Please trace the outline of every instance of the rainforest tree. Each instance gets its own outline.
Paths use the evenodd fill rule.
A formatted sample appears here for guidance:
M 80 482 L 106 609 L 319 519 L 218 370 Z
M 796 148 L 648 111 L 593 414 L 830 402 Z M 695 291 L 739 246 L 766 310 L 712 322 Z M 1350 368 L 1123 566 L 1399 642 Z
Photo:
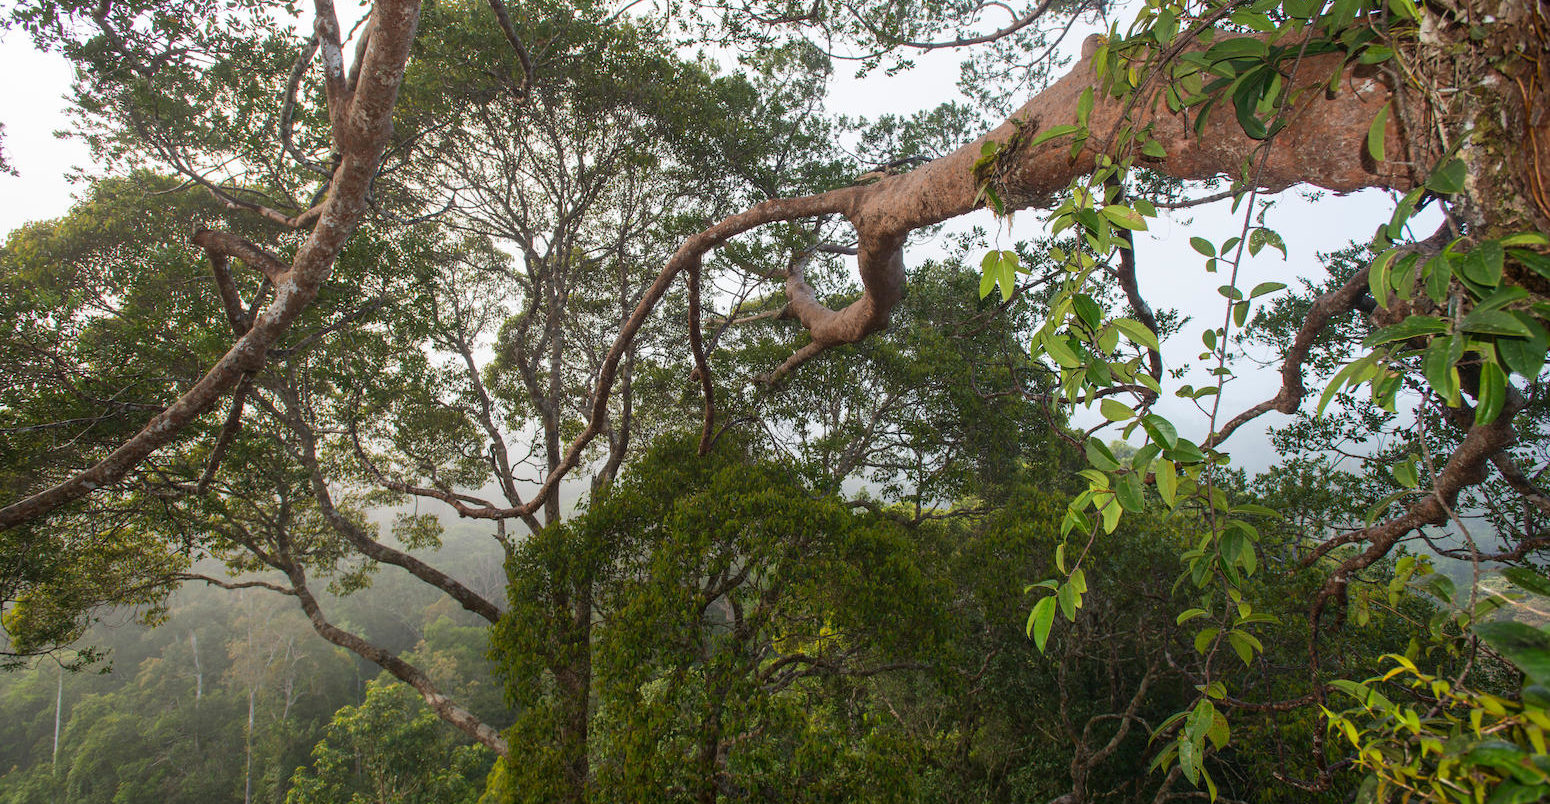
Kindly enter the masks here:
M 704 400 L 700 453 L 803 372 L 844 365 L 828 353 L 873 339 L 901 312 L 912 235 L 975 210 L 1045 210 L 1057 241 L 985 255 L 979 296 L 1013 300 L 1043 287 L 1041 325 L 1023 339 L 1007 392 L 1063 410 L 1094 405 L 1113 430 L 1068 436 L 1087 458 L 1028 629 L 1039 648 L 1091 601 L 1087 557 L 1127 520 L 1160 504 L 1197 525 L 1197 542 L 1182 553 L 1200 669 L 1189 705 L 1155 731 L 1167 739 L 1159 763 L 1216 793 L 1207 759 L 1231 746 L 1227 710 L 1303 706 L 1319 709 L 1383 790 L 1486 791 L 1527 801 L 1543 783 L 1543 632 L 1518 622 L 1482 623 L 1498 596 L 1435 590 L 1456 617 L 1439 636 L 1506 656 L 1525 672 L 1529 692 L 1507 702 L 1405 656 L 1395 672 L 1429 700 L 1404 710 L 1353 679 L 1342 686 L 1323 678 L 1318 647 L 1404 540 L 1450 525 L 1469 538 L 1469 494 L 1514 495 L 1508 544 L 1450 548 L 1474 562 L 1534 563 L 1550 503 L 1522 449 L 1547 349 L 1547 22 L 1529 3 L 1153 1 L 1087 39 L 1063 77 L 1051 81 L 1050 47 L 1077 17 L 1108 13 L 1088 4 L 709 4 L 680 8 L 379 2 L 348 36 L 331 2 L 316 2 L 309 29 L 257 0 L 120 3 L 22 3 L 9 21 L 77 62 L 79 127 L 110 171 L 150 165 L 204 196 L 192 237 L 159 194 L 143 196 L 141 257 L 92 253 L 71 264 L 128 275 L 142 296 L 112 288 L 87 273 L 60 300 L 19 274 L 6 358 L 27 381 L 7 390 L 5 448 L 28 470 L 5 475 L 6 627 L 41 647 L 69 637 L 71 619 L 98 602 L 141 600 L 176 579 L 198 533 L 236 570 L 274 568 L 321 635 L 383 664 L 439 712 L 500 754 L 509 746 L 409 664 L 332 624 L 307 587 L 309 569 L 355 584 L 368 562 L 394 563 L 493 623 L 497 603 L 374 536 L 347 493 L 374 488 L 384 501 L 434 497 L 465 517 L 497 522 L 497 540 L 515 552 L 506 521 L 537 530 L 557 522 L 563 479 L 590 470 L 598 492 L 614 478 L 638 429 L 673 426 L 687 378 Z M 1261 542 L 1275 511 L 1242 499 L 1226 470 L 1231 435 L 1270 412 L 1299 413 L 1322 380 L 1318 412 L 1343 410 L 1370 432 L 1372 409 L 1413 416 L 1418 435 L 1388 460 L 1394 489 L 1363 516 L 1287 537 L 1290 563 L 1269 563 Z M 1279 391 L 1243 412 L 1221 409 L 1239 334 L 1279 286 L 1238 287 L 1243 259 L 1290 238 L 1255 217 L 1258 197 L 1303 184 L 1339 192 L 1381 187 L 1403 195 L 1351 272 L 1284 310 Z M 963 48 L 970 96 L 1003 119 L 975 140 L 844 183 L 829 147 L 841 133 L 813 120 L 829 57 L 857 58 L 867 68 L 905 69 L 915 52 Z M 1238 237 L 1194 243 L 1206 270 L 1223 275 L 1221 323 L 1201 335 L 1212 383 L 1181 386 L 1160 359 L 1170 322 L 1147 302 L 1133 232 L 1223 180 L 1245 216 Z M 939 450 L 920 450 L 922 431 L 888 418 L 900 394 L 855 429 L 837 417 L 804 453 L 836 474 L 870 467 L 913 499 L 916 519 L 963 494 L 925 464 L 956 470 L 973 433 Z M 1249 595 L 1256 571 L 1295 565 L 1321 574 L 1306 602 L 1310 689 L 1292 701 L 1244 701 L 1218 677 L 1222 662 L 1255 663 L 1269 621 Z M 174 327 L 148 283 L 164 260 L 193 277 L 184 237 L 208 260 L 209 291 L 176 309 L 197 311 Z M 723 78 L 674 54 L 668 31 L 749 54 L 744 75 Z M 1483 726 L 1458 711 L 1486 712 L 1505 743 L 1438 764 L 1435 746 Z M 741 327 L 790 323 L 756 371 L 728 355 Z M 1152 408 L 1166 391 L 1198 402 L 1207 434 L 1196 444 Z M 375 283 L 415 303 L 415 314 L 362 327 Z M 167 354 L 137 356 L 113 328 L 161 325 Z M 825 261 L 851 255 L 861 279 L 853 294 L 825 289 Z M 1326 790 L 1333 771 L 1319 731 L 1314 776 L 1296 783 Z M 403 544 L 434 539 L 434 525 L 411 515 L 398 528 Z M 861 133 L 863 143 L 923 142 L 882 126 Z M 1436 233 L 1412 233 L 1410 222 L 1427 206 L 1442 212 Z M 326 337 L 347 324 L 377 341 L 372 349 Z M 525 462 L 507 441 L 530 421 L 536 434 Z M 462 364 L 455 376 L 426 357 L 425 341 Z M 1107 447 L 1114 432 L 1143 441 L 1128 458 Z M 1328 701 L 1338 689 L 1366 713 L 1339 716 Z M 59 263 L 16 245 L 7 262 Z M 1508 575 L 1529 592 L 1550 587 L 1526 570 Z M 933 120 L 937 137 L 963 118 L 947 108 Z M 500 346 L 493 364 L 480 368 L 482 337 Z M 447 249 L 422 226 L 467 238 Z M 534 487 L 520 492 L 515 474 L 527 464 Z M 1400 587 L 1425 564 L 1397 566 Z M 483 289 L 512 289 L 509 307 Z M 92 506 L 119 512 L 105 525 Z

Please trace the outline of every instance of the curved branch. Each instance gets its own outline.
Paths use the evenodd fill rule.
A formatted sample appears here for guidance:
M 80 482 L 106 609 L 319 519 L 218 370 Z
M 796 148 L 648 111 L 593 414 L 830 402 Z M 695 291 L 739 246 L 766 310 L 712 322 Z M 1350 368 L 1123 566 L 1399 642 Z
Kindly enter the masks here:
M 1055 3 L 1055 0 L 1045 0 L 1026 15 L 998 30 L 986 34 L 969 37 L 960 37 L 951 41 L 935 42 L 899 41 L 898 45 L 924 51 L 953 48 L 959 48 L 996 41 L 1016 33 L 1036 22 L 1046 14 Z M 1079 14 L 1085 8 L 1078 8 L 1073 12 L 1073 16 Z

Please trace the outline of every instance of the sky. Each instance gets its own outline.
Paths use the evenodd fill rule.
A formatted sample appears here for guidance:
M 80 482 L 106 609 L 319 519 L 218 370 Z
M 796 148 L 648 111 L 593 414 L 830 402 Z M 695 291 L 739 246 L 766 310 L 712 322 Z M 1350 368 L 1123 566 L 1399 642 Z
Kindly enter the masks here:
M 68 210 L 75 189 L 65 178 L 75 168 L 89 168 L 90 157 L 81 142 L 55 137 L 55 132 L 70 125 L 64 113 L 71 72 L 61 57 L 36 52 L 25 34 L 12 31 L 0 38 L 0 74 L 26 78 L 0 82 L 0 121 L 5 124 L 5 151 L 18 176 L 0 176 L 0 230 L 8 232 L 27 222 L 60 216 Z M 1176 308 L 1191 318 L 1183 332 L 1164 344 L 1165 363 L 1171 368 L 1190 365 L 1201 350 L 1200 332 L 1220 325 L 1223 313 L 1216 290 L 1225 278 L 1204 272 L 1202 259 L 1187 243 L 1192 235 L 1219 242 L 1239 233 L 1243 220 L 1226 201 L 1163 215 L 1136 241 L 1140 287 L 1156 309 Z M 1317 254 L 1343 248 L 1353 240 L 1367 240 L 1377 225 L 1386 221 L 1394 203 L 1384 193 L 1369 191 L 1343 197 L 1327 194 L 1311 201 L 1297 188 L 1279 195 L 1267 223 L 1283 235 L 1289 255 L 1267 248 L 1255 257 L 1245 257 L 1239 282 L 1245 289 L 1263 281 L 1280 281 L 1296 287 L 1298 277 L 1323 275 Z M 877 73 L 858 79 L 841 63 L 835 79 L 829 108 L 853 116 L 873 116 L 888 112 L 905 114 L 957 98 L 957 57 L 947 50 L 917 57 L 917 69 L 892 77 Z M 1244 368 L 1246 373 L 1228 386 L 1223 396 L 1223 420 L 1274 394 L 1280 380 L 1272 371 Z M 1045 231 L 1042 213 L 1030 210 L 1016 214 L 1009 223 L 998 222 L 986 211 L 961 219 L 961 226 L 983 225 L 1005 244 L 1037 237 Z M 1246 429 L 1227 443 L 1236 464 L 1254 471 L 1266 467 L 1274 456 L 1262 428 Z M 1208 428 L 1205 418 L 1186 403 L 1169 395 L 1159 403 L 1159 411 L 1173 418 L 1184 436 L 1202 441 Z M 1073 418 L 1079 425 L 1100 422 L 1096 414 L 1078 411 Z M 1083 32 L 1075 31 L 1066 39 L 1066 49 L 1079 47 Z M 1182 381 L 1200 384 L 1205 376 L 1194 370 Z M 1266 425 L 1286 421 L 1280 414 L 1266 414 Z M 929 255 L 911 254 L 907 261 L 918 261 Z

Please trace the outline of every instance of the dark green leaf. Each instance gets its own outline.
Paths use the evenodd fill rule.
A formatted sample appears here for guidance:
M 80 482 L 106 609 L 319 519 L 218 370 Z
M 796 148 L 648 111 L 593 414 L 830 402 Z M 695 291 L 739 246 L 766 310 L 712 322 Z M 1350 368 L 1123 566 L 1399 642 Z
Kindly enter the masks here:
M 1493 310 L 1476 310 L 1463 317 L 1459 324 L 1459 328 L 1466 332 L 1495 335 L 1502 335 L 1526 338 L 1532 337 L 1533 332 L 1514 316 L 1505 312 Z
M 1458 193 L 1464 189 L 1467 172 L 1465 164 L 1460 159 L 1453 159 L 1436 171 L 1425 183 L 1426 188 L 1443 195 L 1450 195 Z
M 1364 347 L 1368 348 L 1396 341 L 1407 340 L 1414 337 L 1441 333 L 1447 331 L 1448 323 L 1442 319 L 1432 316 L 1410 315 L 1400 323 L 1377 331 L 1367 337 L 1363 342 Z
M 1521 567 L 1509 567 L 1502 570 L 1502 575 L 1515 585 L 1531 593 L 1544 597 L 1550 597 L 1550 578 L 1532 570 Z
M 1550 685 L 1550 633 L 1527 624 L 1509 620 L 1497 620 L 1475 624 L 1472 629 L 1480 638 L 1522 670 L 1531 684 Z
M 1503 409 L 1506 393 L 1506 378 L 1500 367 L 1495 362 L 1486 362 L 1481 365 L 1479 388 L 1474 420 L 1475 424 L 1488 424 L 1494 422 Z
M 1098 438 L 1089 438 L 1084 445 L 1084 450 L 1090 464 L 1101 471 L 1108 472 L 1118 470 L 1120 465 L 1108 448 Z

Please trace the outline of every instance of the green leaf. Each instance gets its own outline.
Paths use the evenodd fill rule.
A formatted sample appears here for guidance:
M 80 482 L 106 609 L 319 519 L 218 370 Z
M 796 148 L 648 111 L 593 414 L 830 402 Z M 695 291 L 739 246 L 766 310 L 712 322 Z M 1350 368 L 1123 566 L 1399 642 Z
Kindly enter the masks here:
M 1543 369 L 1547 352 L 1547 335 L 1545 329 L 1536 321 L 1526 314 L 1517 312 L 1512 313 L 1530 332 L 1530 338 L 1497 338 L 1496 347 L 1502 361 L 1512 371 L 1529 380 L 1536 379 Z
M 1197 608 L 1191 608 L 1181 613 L 1176 619 L 1176 625 L 1181 625 L 1191 620 L 1201 616 L 1205 616 L 1209 613 L 1203 609 Z
M 1176 429 L 1169 420 L 1158 414 L 1148 414 L 1142 420 L 1142 424 L 1145 430 L 1152 439 L 1166 449 L 1174 449 L 1178 444 L 1178 437 Z
M 1141 215 L 1128 205 L 1115 204 L 1103 206 L 1102 215 L 1115 225 L 1132 231 L 1147 231 L 1147 223 Z
M 1550 257 L 1522 249 L 1512 249 L 1508 252 L 1516 260 L 1546 279 L 1550 279 Z
M 1460 319 L 1459 328 L 1465 332 L 1530 338 L 1533 334 L 1531 330 L 1515 317 L 1508 313 L 1496 310 L 1483 310 L 1477 309 Z
M 1282 514 L 1276 510 L 1263 505 L 1251 503 L 1245 503 L 1231 507 L 1230 513 L 1237 515 L 1250 515 L 1261 516 L 1277 520 L 1283 519 Z
M 1508 285 L 1499 288 L 1493 293 L 1478 302 L 1475 306 L 1474 310 L 1499 310 L 1515 302 L 1530 297 L 1528 291 L 1517 285 Z
M 1459 381 L 1454 365 L 1454 361 L 1450 356 L 1452 340 L 1461 338 L 1461 335 L 1455 335 L 1451 338 L 1434 340 L 1428 347 L 1423 357 L 1422 364 L 1423 373 L 1429 384 L 1437 394 L 1451 405 L 1456 405 L 1459 391 Z
M 1390 248 L 1382 253 L 1370 263 L 1368 279 L 1369 290 L 1374 299 L 1382 308 L 1387 309 L 1389 305 L 1390 285 L 1389 269 L 1391 264 L 1398 254 L 1397 249 Z
M 1276 282 L 1262 282 L 1255 286 L 1251 291 L 1249 297 L 1251 299 L 1255 298 L 1284 289 L 1287 287 L 1284 283 Z
M 1065 338 L 1050 332 L 1042 341 L 1046 351 L 1061 367 L 1070 369 L 1080 367 L 1082 362 Z
M 1181 770 L 1190 784 L 1199 786 L 1200 760 L 1195 744 L 1187 740 L 1179 740 L 1178 745 L 1178 759 Z
M 1541 685 L 1550 685 L 1550 633 L 1527 624 L 1509 620 L 1496 620 L 1474 624 L 1471 630 L 1494 649 L 1509 660 L 1524 673 L 1530 682 Z
M 1363 342 L 1364 347 L 1369 348 L 1390 342 L 1406 340 L 1415 337 L 1442 333 L 1448 330 L 1448 322 L 1433 316 L 1411 315 L 1398 324 L 1381 329 L 1368 336 Z
M 1446 301 L 1452 275 L 1452 262 L 1446 253 L 1440 253 L 1427 261 L 1424 270 L 1426 277 L 1426 291 L 1428 296 L 1434 303 L 1441 305 Z
M 1214 246 L 1209 240 L 1196 236 L 1192 236 L 1189 240 L 1191 246 L 1199 253 L 1207 257 L 1216 257 L 1217 255 Z
M 1175 447 L 1166 451 L 1166 455 L 1175 462 L 1188 464 L 1204 462 L 1205 457 L 1199 446 L 1187 439 L 1179 438 Z
M 1396 15 L 1414 22 L 1419 21 L 1420 17 L 1418 9 L 1413 0 L 1388 0 L 1388 6 Z
M 1339 370 L 1326 387 L 1316 408 L 1315 416 L 1321 416 L 1328 405 L 1335 395 L 1345 388 L 1352 380 L 1371 366 L 1370 356 L 1352 362 Z
M 1365 513 L 1364 520 L 1365 524 L 1370 527 L 1392 504 L 1400 498 L 1408 493 L 1405 489 L 1388 494 L 1368 508 Z
M 1209 650 L 1211 644 L 1216 638 L 1221 629 L 1214 627 L 1210 627 L 1201 630 L 1196 635 L 1194 639 L 1194 647 L 1197 653 L 1204 654 Z
M 1368 130 L 1366 141 L 1368 151 L 1376 161 L 1382 162 L 1386 159 L 1385 144 L 1386 126 L 1388 118 L 1390 103 L 1386 103 L 1380 109 Z
M 1164 501 L 1170 508 L 1174 506 L 1178 480 L 1174 463 L 1166 458 L 1157 463 L 1154 475 L 1157 488 L 1160 495 Z
M 1150 329 L 1138 321 L 1127 318 L 1118 318 L 1111 323 L 1120 330 L 1131 342 L 1155 351 L 1160 351 L 1160 346 L 1156 334 Z
M 1070 577 L 1070 582 L 1072 586 L 1076 591 L 1078 595 L 1085 595 L 1088 589 L 1085 579 L 1085 574 L 1082 568 L 1078 567 L 1073 570 Z
M 1124 475 L 1115 487 L 1116 497 L 1120 504 L 1124 509 L 1133 513 L 1140 513 L 1144 507 L 1142 487 L 1138 475 L 1132 472 Z
M 1071 134 L 1081 130 L 1082 126 L 1070 124 L 1064 124 L 1051 127 L 1040 132 L 1028 143 L 1030 148 L 1035 147 L 1055 138 Z
M 1079 98 L 1077 106 L 1077 124 L 1086 129 L 1094 101 L 1094 95 L 1092 86 L 1088 86 L 1083 91 Z
M 995 289 L 997 282 L 997 274 L 991 269 L 992 261 L 992 254 L 987 253 L 982 260 L 982 274 L 979 287 L 979 295 L 982 299 L 989 295 L 991 291 Z
M 1457 267 L 1458 272 L 1462 277 L 1487 288 L 1496 288 L 1502 279 L 1504 254 L 1499 244 L 1492 241 L 1485 241 L 1464 256 Z
M 1443 574 L 1434 572 L 1417 581 L 1414 585 L 1445 604 L 1452 604 L 1456 591 L 1452 580 Z
M 1251 666 L 1254 657 L 1253 638 L 1244 632 L 1235 629 L 1227 632 L 1227 639 L 1231 647 L 1247 667 Z
M 1089 438 L 1084 445 L 1084 450 L 1090 464 L 1101 471 L 1108 472 L 1119 470 L 1120 465 L 1110 450 L 1098 438 Z
M 1166 159 L 1168 155 L 1166 150 L 1160 143 L 1155 140 L 1148 140 L 1142 145 L 1141 150 L 1143 155 L 1156 159 Z
M 1280 235 L 1276 232 L 1270 229 L 1262 227 L 1257 227 L 1250 232 L 1248 240 L 1248 248 L 1252 257 L 1256 255 L 1267 245 L 1280 251 L 1285 259 L 1287 255 L 1287 249 Z
M 1106 501 L 1100 513 L 1105 533 L 1113 533 L 1117 527 L 1122 515 L 1122 506 L 1112 498 Z
M 1510 567 L 1502 570 L 1502 575 L 1515 585 L 1531 593 L 1544 597 L 1550 597 L 1550 578 L 1532 570 L 1521 567 Z
M 1408 489 L 1416 489 L 1419 484 L 1419 479 L 1415 464 L 1411 461 L 1405 460 L 1394 465 L 1392 473 L 1398 483 Z
M 1264 41 L 1253 37 L 1235 37 L 1222 39 L 1214 44 L 1206 51 L 1205 56 L 1208 62 L 1217 62 L 1232 59 L 1249 59 L 1264 60 L 1269 54 L 1268 47 Z
M 1441 195 L 1450 195 L 1459 193 L 1464 189 L 1467 176 L 1467 169 L 1462 160 L 1453 159 L 1437 170 L 1425 183 L 1425 187 Z
M 1269 138 L 1269 130 L 1256 114 L 1261 100 L 1267 96 L 1267 87 L 1275 73 L 1264 66 L 1259 66 L 1241 75 L 1234 83 L 1235 88 L 1232 92 L 1237 121 L 1246 135 L 1253 139 L 1262 140 Z
M 1486 362 L 1481 365 L 1479 388 L 1475 412 L 1474 423 L 1480 425 L 1494 422 L 1503 409 L 1506 395 L 1506 378 L 1500 367 L 1495 362 Z
M 1043 654 L 1051 630 L 1055 614 L 1056 600 L 1055 596 L 1046 596 L 1038 601 L 1034 606 L 1028 618 L 1027 631 L 1034 640 L 1039 651 Z
M 1102 322 L 1102 307 L 1086 293 L 1077 293 L 1072 298 L 1072 305 L 1080 320 L 1091 330 L 1096 330 Z
M 1118 401 L 1111 398 L 1103 398 L 1100 403 L 1100 410 L 1103 416 L 1110 421 L 1124 421 L 1134 417 L 1135 413 L 1131 408 Z
M 1077 610 L 1080 601 L 1074 588 L 1068 583 L 1061 584 L 1056 595 L 1062 613 L 1068 621 L 1074 622 Z

